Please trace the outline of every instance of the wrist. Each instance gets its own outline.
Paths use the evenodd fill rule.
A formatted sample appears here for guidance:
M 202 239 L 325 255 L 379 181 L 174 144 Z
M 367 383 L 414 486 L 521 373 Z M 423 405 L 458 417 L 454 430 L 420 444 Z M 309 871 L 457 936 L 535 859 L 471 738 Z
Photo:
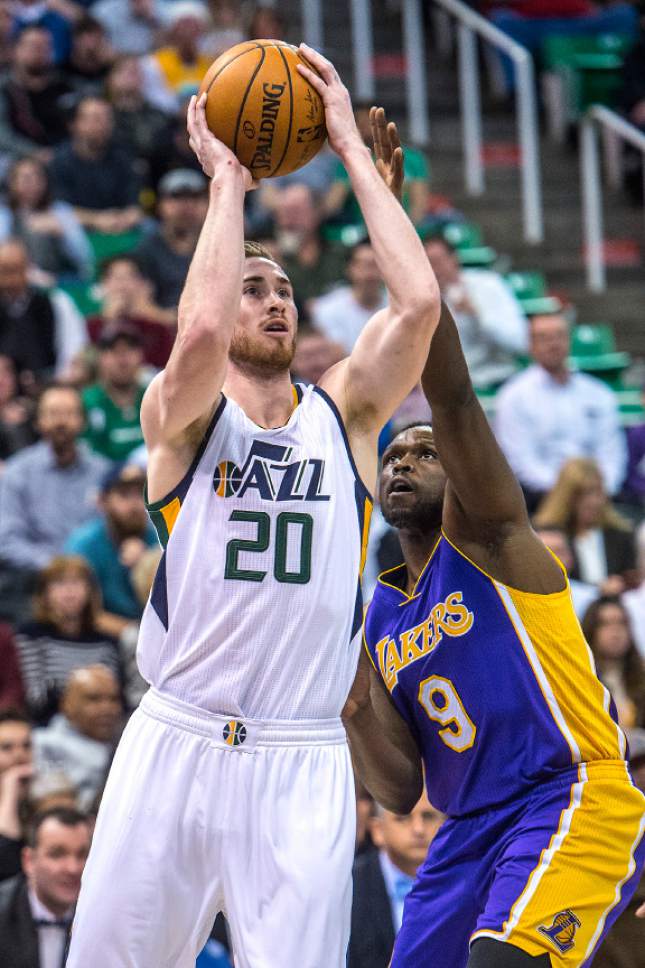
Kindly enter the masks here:
M 350 167 L 357 165 L 365 165 L 367 162 L 373 168 L 371 152 L 358 135 L 351 138 L 347 143 L 337 148 L 337 153 L 345 168 L 349 171 Z
M 245 189 L 244 174 L 240 165 L 229 162 L 217 170 L 210 180 L 209 185 L 209 193 L 211 198 L 221 194 L 223 190 L 227 192 L 238 189 L 241 195 L 245 195 Z

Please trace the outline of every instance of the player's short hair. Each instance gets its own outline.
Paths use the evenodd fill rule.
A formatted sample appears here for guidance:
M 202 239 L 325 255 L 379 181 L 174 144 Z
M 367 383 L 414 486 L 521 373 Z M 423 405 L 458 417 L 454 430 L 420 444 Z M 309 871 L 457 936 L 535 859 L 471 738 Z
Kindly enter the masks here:
M 244 241 L 244 254 L 245 258 L 263 258 L 275 263 L 274 256 L 260 243 L 253 241 Z
M 27 845 L 32 848 L 37 847 L 39 830 L 48 819 L 53 819 L 64 826 L 69 827 L 76 827 L 82 824 L 88 825 L 88 818 L 86 814 L 74 808 L 58 806 L 50 808 L 35 815 L 28 827 L 27 836 Z

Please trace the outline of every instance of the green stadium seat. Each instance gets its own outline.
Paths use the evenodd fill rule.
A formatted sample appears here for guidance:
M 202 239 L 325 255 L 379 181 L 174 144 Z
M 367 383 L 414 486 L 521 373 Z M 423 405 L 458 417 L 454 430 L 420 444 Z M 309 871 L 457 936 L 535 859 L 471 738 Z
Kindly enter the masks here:
M 96 264 L 100 267 L 100 263 L 115 256 L 132 251 L 141 239 L 142 233 L 139 228 L 134 228 L 123 233 L 107 234 L 96 232 L 89 232 L 88 237 L 93 250 Z
M 631 361 L 630 353 L 616 351 L 613 329 L 609 324 L 581 324 L 572 328 L 570 357 L 572 365 L 579 370 L 600 376 L 612 385 L 616 385 L 622 372 L 628 367 Z
M 561 79 L 562 93 L 566 101 L 569 120 L 574 120 L 592 104 L 597 103 L 613 107 L 621 82 L 621 73 L 625 55 L 634 43 L 634 39 L 629 35 L 608 33 L 595 36 L 580 36 L 576 37 L 553 35 L 545 39 L 542 49 L 542 58 L 545 69 Z
M 623 426 L 630 426 L 645 423 L 645 407 L 643 404 L 643 395 L 640 389 L 619 387 L 616 391 L 618 401 L 621 420 Z
M 488 268 L 494 264 L 499 256 L 496 250 L 489 246 L 482 246 L 462 248 L 457 248 L 456 253 L 461 265 L 466 268 Z
M 99 297 L 97 283 L 79 282 L 63 282 L 59 284 L 58 288 L 67 293 L 72 299 L 81 313 L 87 317 L 100 313 L 101 301 Z

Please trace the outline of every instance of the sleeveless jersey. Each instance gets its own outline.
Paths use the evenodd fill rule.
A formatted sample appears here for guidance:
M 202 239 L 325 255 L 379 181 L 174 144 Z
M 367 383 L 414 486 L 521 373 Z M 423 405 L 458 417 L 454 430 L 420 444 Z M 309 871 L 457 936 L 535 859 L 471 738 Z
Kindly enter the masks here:
M 329 719 L 338 717 L 352 682 L 358 655 L 363 608 L 360 584 L 372 503 L 354 465 L 342 421 L 333 401 L 318 387 L 294 388 L 295 408 L 286 426 L 266 430 L 253 423 L 236 403 L 223 397 L 185 479 L 164 499 L 148 506 L 165 549 L 142 620 L 137 656 L 142 676 L 159 691 L 211 712 L 263 720 Z
M 390 582 L 405 566 L 381 574 L 365 620 L 365 643 L 372 662 L 417 741 L 423 758 L 429 800 L 449 816 L 461 816 L 504 803 L 583 761 L 624 759 L 626 741 L 616 722 L 610 695 L 596 676 L 593 658 L 573 609 L 569 587 L 559 593 L 544 595 L 518 591 L 494 580 L 474 564 L 442 534 L 410 597 Z

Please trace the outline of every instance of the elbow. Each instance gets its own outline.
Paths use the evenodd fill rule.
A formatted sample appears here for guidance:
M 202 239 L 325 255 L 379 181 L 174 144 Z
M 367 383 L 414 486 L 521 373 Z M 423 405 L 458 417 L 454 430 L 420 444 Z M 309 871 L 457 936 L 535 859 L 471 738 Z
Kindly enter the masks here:
M 375 797 L 378 803 L 387 810 L 398 815 L 403 816 L 411 813 L 421 796 L 423 791 L 423 784 L 420 782 L 406 789 L 400 788 L 396 790 L 380 791 Z
M 427 285 L 415 286 L 406 293 L 400 307 L 400 314 L 402 321 L 405 325 L 418 327 L 420 323 L 427 323 L 434 330 L 439 322 L 441 311 L 441 294 L 433 277 Z
M 182 355 L 194 356 L 203 360 L 204 354 L 214 355 L 222 355 L 227 354 L 230 341 L 230 331 L 220 323 L 212 319 L 195 317 L 188 319 L 180 313 L 178 320 L 178 334 L 177 339 Z

